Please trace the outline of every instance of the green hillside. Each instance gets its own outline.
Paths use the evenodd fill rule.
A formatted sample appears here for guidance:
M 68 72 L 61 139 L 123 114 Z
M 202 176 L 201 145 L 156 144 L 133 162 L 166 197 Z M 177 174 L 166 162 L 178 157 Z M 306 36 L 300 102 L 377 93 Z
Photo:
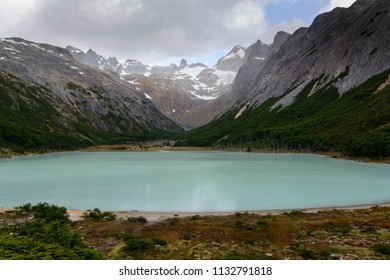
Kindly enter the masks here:
M 329 151 L 342 153 L 346 155 L 358 157 L 374 157 L 385 158 L 390 156 L 390 86 L 388 85 L 377 93 L 378 88 L 389 78 L 390 69 L 371 78 L 363 83 L 340 96 L 337 90 L 332 84 L 334 80 L 312 95 L 308 96 L 313 86 L 321 77 L 312 81 L 302 90 L 291 105 L 285 108 L 278 108 L 271 110 L 272 105 L 283 97 L 269 99 L 259 107 L 253 110 L 248 110 L 238 118 L 234 118 L 240 108 L 232 109 L 217 120 L 203 127 L 180 135 L 180 145 L 210 146 L 218 146 L 222 148 L 237 147 L 242 147 L 277 150 L 281 149 L 294 150 L 308 150 L 322 152 Z
M 140 126 L 136 127 L 137 129 L 127 131 L 124 133 L 113 133 L 96 129 L 93 125 L 80 115 L 72 115 L 69 105 L 47 88 L 37 84 L 28 84 L 24 81 L 12 75 L 0 72 L 0 148 L 7 149 L 18 152 L 33 151 L 61 150 L 89 146 L 87 145 L 122 143 L 167 137 L 169 133 L 156 130 L 148 130 Z M 117 117 L 108 115 L 107 123 L 119 121 Z M 134 126 L 138 125 L 134 121 Z

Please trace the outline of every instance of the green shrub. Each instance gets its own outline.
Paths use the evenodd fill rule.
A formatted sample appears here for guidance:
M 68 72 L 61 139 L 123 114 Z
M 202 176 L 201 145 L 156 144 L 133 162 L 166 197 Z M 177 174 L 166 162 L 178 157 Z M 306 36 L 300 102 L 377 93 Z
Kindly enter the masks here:
M 245 239 L 244 243 L 248 245 L 254 246 L 256 242 L 255 239 L 251 238 L 247 238 L 249 239 Z
M 377 229 L 371 226 L 367 227 L 361 230 L 362 233 L 371 234 L 378 234 Z
M 191 240 L 194 236 L 193 232 L 189 230 L 187 231 L 182 232 L 180 238 L 187 241 Z
M 122 250 L 127 253 L 141 253 L 147 250 L 152 248 L 152 244 L 153 245 L 151 241 L 142 239 L 140 237 L 132 235 L 128 235 L 124 237 L 125 245 Z
M 47 222 L 58 221 L 64 223 L 69 222 L 69 217 L 67 213 L 67 209 L 65 207 L 61 207 L 54 205 L 50 205 L 47 203 L 39 203 L 31 207 L 34 214 L 34 219 L 44 221 L 42 222 Z
M 253 227 L 249 224 L 241 220 L 236 220 L 235 225 L 236 228 L 240 228 L 248 230 L 253 230 Z
M 296 243 L 294 243 L 289 245 L 290 249 L 294 250 L 295 251 L 305 260 L 315 260 L 320 258 L 319 254 L 316 252 L 312 250 L 307 248 L 304 244 Z
M 305 215 L 306 214 L 302 211 L 298 210 L 292 210 L 286 213 L 286 215 L 293 217 L 301 217 Z
M 127 221 L 129 223 L 140 224 L 144 224 L 148 222 L 146 218 L 142 216 L 138 216 L 140 217 L 131 217 L 127 218 L 126 222 Z
M 180 220 L 177 218 L 170 218 L 172 219 L 168 219 L 168 221 L 169 225 L 174 226 L 172 225 L 177 225 L 178 224 Z
M 92 210 L 87 210 L 82 216 L 83 218 L 95 221 L 106 221 L 115 220 L 117 217 L 114 213 L 110 212 L 102 212 L 100 209 L 96 208 Z
M 242 220 L 237 220 L 235 223 L 235 227 L 238 228 L 245 228 L 246 226 L 245 222 L 241 221 Z
M 350 233 L 352 229 L 350 226 L 342 224 L 337 225 L 332 222 L 331 222 L 327 224 L 326 232 L 327 230 L 327 232 L 339 235 L 346 235 Z
M 166 240 L 158 238 L 152 238 L 151 240 L 152 244 L 165 247 L 166 245 L 167 247 L 168 242 Z
M 20 206 L 19 206 L 15 208 L 24 212 L 32 212 L 33 210 L 32 205 L 31 203 L 27 203 L 25 204 L 24 204 Z
M 256 222 L 256 225 L 260 227 L 264 227 L 268 226 L 268 222 L 266 221 L 260 221 Z
M 381 244 L 376 244 L 373 246 L 373 250 L 377 253 L 385 255 L 390 256 L 390 244 L 379 243 Z

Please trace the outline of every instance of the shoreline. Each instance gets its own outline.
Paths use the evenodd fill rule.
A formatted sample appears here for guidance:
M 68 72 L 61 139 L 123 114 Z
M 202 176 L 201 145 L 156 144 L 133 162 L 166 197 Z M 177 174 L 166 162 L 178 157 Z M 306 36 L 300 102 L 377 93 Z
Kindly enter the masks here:
M 346 156 L 336 152 L 318 152 L 306 150 L 299 151 L 291 150 L 275 150 L 277 151 L 266 149 L 253 149 L 249 151 L 245 148 L 238 148 L 222 149 L 215 147 L 208 147 L 186 146 L 181 147 L 179 146 L 162 146 L 154 145 L 148 146 L 129 144 L 116 144 L 114 145 L 105 145 L 91 146 L 80 149 L 57 151 L 38 152 L 36 153 L 32 152 L 24 154 L 12 153 L 4 154 L 0 153 L 0 160 L 19 158 L 40 155 L 47 155 L 59 153 L 78 152 L 156 152 L 160 151 L 171 152 L 180 152 L 203 151 L 237 152 L 249 153 L 280 154 L 301 154 L 323 156 L 335 159 L 367 163 L 390 164 L 390 159 L 379 159 L 352 157 Z
M 246 210 L 236 211 L 209 211 L 187 212 L 183 211 L 171 212 L 166 212 L 160 211 L 152 212 L 131 210 L 109 211 L 117 215 L 117 219 L 126 219 L 132 217 L 137 217 L 141 216 L 146 218 L 149 223 L 155 223 L 174 218 L 184 218 L 198 215 L 202 217 L 209 216 L 229 216 L 234 215 L 237 213 L 244 214 L 265 216 L 272 215 L 279 215 L 293 211 L 299 211 L 305 213 L 316 213 L 324 211 L 330 211 L 334 210 L 343 211 L 352 211 L 370 209 L 374 207 L 390 207 L 390 201 L 385 203 L 382 203 L 359 205 L 332 207 L 304 208 L 285 209 L 265 210 L 252 210 L 244 211 Z M 68 214 L 71 221 L 82 221 L 82 215 L 88 210 L 72 209 L 67 209 Z M 0 207 L 0 213 L 4 213 L 15 210 L 15 208 Z

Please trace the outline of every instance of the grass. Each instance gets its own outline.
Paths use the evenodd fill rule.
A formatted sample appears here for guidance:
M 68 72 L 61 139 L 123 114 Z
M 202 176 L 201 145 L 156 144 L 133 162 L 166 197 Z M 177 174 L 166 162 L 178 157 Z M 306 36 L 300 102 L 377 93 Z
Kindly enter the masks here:
M 291 211 L 276 215 L 261 215 L 249 213 L 240 213 L 240 215 L 220 216 L 208 216 L 196 215 L 183 218 L 176 217 L 159 222 L 131 223 L 121 219 L 109 220 L 96 220 L 86 219 L 68 224 L 65 235 L 78 233 L 81 238 L 84 249 L 91 249 L 105 259 L 298 259 L 344 259 L 363 260 L 390 259 L 390 207 L 374 207 L 369 209 L 349 210 L 325 210 L 312 213 L 301 211 Z M 7 252 L 0 251 L 0 259 L 11 258 L 33 259 L 50 256 L 54 258 L 80 258 L 76 250 L 71 250 L 65 255 L 55 255 L 59 248 L 54 246 L 69 246 L 69 239 L 47 246 L 42 245 L 53 237 L 49 234 L 40 235 L 27 233 L 42 233 L 42 227 L 30 225 L 24 231 L 16 230 L 15 223 L 23 230 L 31 214 L 21 213 L 11 212 L 0 214 L 0 241 L 7 248 Z M 33 241 L 36 246 L 32 253 L 26 249 Z

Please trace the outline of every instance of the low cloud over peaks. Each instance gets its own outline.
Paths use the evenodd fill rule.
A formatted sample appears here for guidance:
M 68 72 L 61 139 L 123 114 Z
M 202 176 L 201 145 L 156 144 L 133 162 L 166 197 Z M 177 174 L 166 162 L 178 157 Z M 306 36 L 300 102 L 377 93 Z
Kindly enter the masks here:
M 265 8 L 267 4 L 282 2 L 278 0 L 141 0 L 117 0 L 113 1 L 99 0 L 26 0 L 0 0 L 3 8 L 0 15 L 4 23 L 0 28 L 0 36 L 18 36 L 30 40 L 49 43 L 61 46 L 73 45 L 83 49 L 92 48 L 105 56 L 115 56 L 122 61 L 128 58 L 135 58 L 153 64 L 171 61 L 183 57 L 195 57 L 228 49 L 237 44 L 248 45 L 260 38 L 264 41 L 271 42 L 277 27 L 283 27 L 284 31 L 291 32 L 305 23 L 302 19 L 281 22 L 272 25 L 268 24 L 265 18 Z

